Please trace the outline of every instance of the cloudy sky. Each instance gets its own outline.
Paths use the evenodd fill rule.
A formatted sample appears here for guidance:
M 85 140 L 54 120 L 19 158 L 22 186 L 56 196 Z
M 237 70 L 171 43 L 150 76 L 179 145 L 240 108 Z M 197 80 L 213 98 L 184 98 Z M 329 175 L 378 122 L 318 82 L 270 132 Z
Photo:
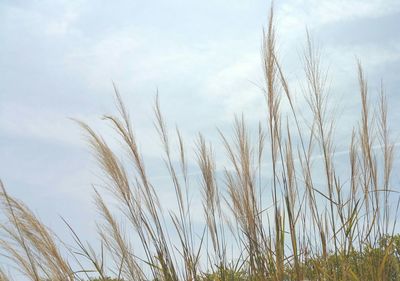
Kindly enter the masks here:
M 189 144 L 199 130 L 212 140 L 217 139 L 216 128 L 228 128 L 235 113 L 244 113 L 250 123 L 265 118 L 264 101 L 260 88 L 263 82 L 260 54 L 263 28 L 268 20 L 269 1 L 238 1 L 234 0 L 194 1 L 145 1 L 1 0 L 0 7 L 0 177 L 10 193 L 25 201 L 45 222 L 63 236 L 66 229 L 58 217 L 63 214 L 86 240 L 93 237 L 95 229 L 91 184 L 99 182 L 99 172 L 81 131 L 71 118 L 87 121 L 99 131 L 107 133 L 111 130 L 100 121 L 102 114 L 115 113 L 112 82 L 116 83 L 131 113 L 142 150 L 150 171 L 160 183 L 165 179 L 160 171 L 159 142 L 154 138 L 152 107 L 155 95 L 158 90 L 163 111 L 171 126 L 179 125 Z M 331 94 L 342 110 L 337 134 L 349 134 L 357 113 L 356 57 L 360 58 L 365 67 L 372 95 L 376 93 L 382 78 L 389 98 L 393 135 L 399 136 L 400 79 L 400 0 L 334 0 L 288 0 L 275 2 L 279 53 L 289 79 L 293 83 L 302 81 L 300 57 L 307 27 L 324 54 L 324 62 L 332 76 Z

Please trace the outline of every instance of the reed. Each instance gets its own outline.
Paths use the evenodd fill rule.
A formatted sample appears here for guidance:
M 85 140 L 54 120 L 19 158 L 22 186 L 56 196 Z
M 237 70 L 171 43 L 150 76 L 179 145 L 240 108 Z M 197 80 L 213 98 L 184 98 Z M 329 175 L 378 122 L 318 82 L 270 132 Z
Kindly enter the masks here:
M 281 281 L 286 280 L 400 280 L 400 236 L 394 233 L 399 203 L 392 198 L 397 192 L 391 182 L 395 146 L 390 136 L 388 121 L 388 103 L 382 88 L 377 106 L 372 108 L 367 83 L 361 63 L 357 62 L 360 103 L 360 120 L 349 136 L 347 174 L 339 173 L 335 153 L 335 114 L 331 111 L 327 79 L 328 75 L 321 66 L 320 55 L 308 33 L 303 58 L 305 80 L 304 95 L 308 107 L 299 109 L 294 98 L 295 93 L 287 79 L 277 53 L 273 9 L 271 9 L 268 25 L 264 32 L 262 60 L 264 68 L 265 85 L 264 89 L 267 118 L 260 123 L 257 135 L 254 139 L 243 118 L 235 118 L 232 135 L 219 131 L 229 167 L 217 167 L 212 145 L 200 134 L 196 142 L 195 155 L 199 170 L 200 186 L 189 180 L 187 150 L 179 129 L 174 132 L 177 142 L 173 142 L 157 98 L 154 106 L 155 124 L 163 149 L 163 157 L 171 182 L 171 190 L 175 195 L 177 211 L 164 210 L 157 189 L 147 171 L 128 112 L 115 86 L 118 115 L 108 115 L 103 117 L 115 130 L 126 152 L 125 161 L 112 149 L 104 138 L 85 122 L 77 121 L 86 134 L 97 161 L 105 176 L 105 187 L 117 200 L 119 208 L 117 215 L 104 198 L 103 191 L 94 189 L 95 205 L 102 218 L 97 227 L 102 248 L 98 251 L 82 241 L 71 225 L 66 222 L 76 243 L 74 250 L 60 242 L 55 234 L 42 223 L 24 203 L 12 197 L 1 183 L 0 200 L 6 221 L 0 225 L 0 250 L 26 278 L 33 281 L 50 280 L 57 281 L 90 279 L 94 275 L 98 276 L 96 280 L 111 280 L 108 276 L 112 275 L 117 280 L 156 280 L 160 281 L 191 280 L 255 280 Z M 200 188 L 204 219 L 202 231 L 194 226 L 190 197 L 191 190 Z M 0 270 L 0 281 L 12 279 Z M 290 112 L 283 112 L 282 104 L 287 104 Z M 106 264 L 104 256 L 111 257 L 112 263 Z M 315 179 L 322 173 L 323 184 Z M 90 266 L 84 266 L 83 260 L 90 260 Z M 265 163 L 270 163 L 271 170 L 267 169 Z M 136 239 L 134 248 L 131 237 Z M 315 167 L 317 157 L 319 165 Z

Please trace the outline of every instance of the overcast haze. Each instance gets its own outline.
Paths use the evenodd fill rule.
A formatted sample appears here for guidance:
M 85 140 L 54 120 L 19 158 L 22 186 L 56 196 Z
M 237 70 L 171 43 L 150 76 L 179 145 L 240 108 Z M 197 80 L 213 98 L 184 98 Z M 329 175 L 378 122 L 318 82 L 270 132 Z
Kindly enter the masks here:
M 155 94 L 158 90 L 163 111 L 171 126 L 179 125 L 189 145 L 199 130 L 212 140 L 217 139 L 216 127 L 227 129 L 235 113 L 243 113 L 249 122 L 257 122 L 264 117 L 264 100 L 260 89 L 263 79 L 260 56 L 262 40 L 262 29 L 268 18 L 269 1 L 21 1 L 1 0 L 0 8 L 0 177 L 11 194 L 25 201 L 44 221 L 64 237 L 65 228 L 59 218 L 62 213 L 86 240 L 95 234 L 91 184 L 99 182 L 97 166 L 78 127 L 70 118 L 77 118 L 88 122 L 103 133 L 111 130 L 100 121 L 101 115 L 115 113 L 112 80 L 116 83 L 131 113 L 144 157 L 151 173 L 160 184 L 163 180 L 157 140 L 154 136 L 152 109 Z M 323 51 L 325 64 L 332 75 L 331 95 L 342 110 L 337 130 L 339 135 L 347 135 L 359 114 L 357 106 L 358 100 L 355 61 L 357 56 L 363 62 L 373 97 L 382 78 L 388 95 L 392 133 L 395 138 L 400 133 L 400 92 L 400 1 L 296 1 L 276 1 L 275 5 L 279 52 L 284 67 L 292 84 L 299 82 L 302 78 L 300 56 L 307 27 Z M 400 182 L 395 170 L 394 182 Z

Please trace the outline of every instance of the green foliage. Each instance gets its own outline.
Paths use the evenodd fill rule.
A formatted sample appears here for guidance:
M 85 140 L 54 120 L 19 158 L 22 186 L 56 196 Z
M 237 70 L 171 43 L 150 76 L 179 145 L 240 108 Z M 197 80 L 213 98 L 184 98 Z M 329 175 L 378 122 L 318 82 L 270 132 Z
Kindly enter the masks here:
M 400 258 L 399 253 L 400 247 L 400 235 L 391 236 L 386 235 L 380 238 L 375 247 L 367 245 L 360 251 L 353 249 L 346 252 L 342 251 L 330 254 L 325 258 L 320 256 L 311 258 L 301 264 L 301 270 L 306 280 L 323 280 L 326 273 L 333 280 L 358 280 L 358 276 L 363 276 L 364 280 L 382 280 L 391 281 L 400 280 Z M 286 268 L 286 272 L 287 276 L 294 276 L 294 268 Z M 294 280 L 292 277 L 288 280 Z
M 216 271 L 211 273 L 207 273 L 205 274 L 201 277 L 201 281 L 244 281 L 249 280 L 249 276 L 243 271 L 231 269 L 219 269 Z
M 301 270 L 303 273 L 302 280 L 324 280 L 324 272 L 333 280 L 358 280 L 358 276 L 362 276 L 368 280 L 376 280 L 395 281 L 400 280 L 400 235 L 385 235 L 376 242 L 376 247 L 368 246 L 361 251 L 353 249 L 346 252 L 332 253 L 328 255 L 326 259 L 322 257 L 314 257 L 301 264 Z M 224 269 L 218 268 L 214 272 L 204 273 L 197 281 L 237 281 L 260 280 L 256 277 L 243 270 L 238 270 L 231 268 Z M 296 280 L 294 268 L 286 265 L 284 273 L 284 280 Z M 121 281 L 123 280 L 108 277 L 107 279 L 92 279 L 89 281 Z

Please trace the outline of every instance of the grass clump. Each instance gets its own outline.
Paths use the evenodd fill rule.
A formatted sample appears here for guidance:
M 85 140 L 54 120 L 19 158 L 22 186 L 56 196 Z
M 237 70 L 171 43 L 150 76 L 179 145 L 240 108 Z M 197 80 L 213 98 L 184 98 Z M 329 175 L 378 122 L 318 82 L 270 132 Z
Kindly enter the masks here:
M 127 161 L 122 161 L 108 143 L 86 123 L 77 121 L 87 134 L 98 162 L 106 177 L 106 187 L 118 201 L 120 215 L 115 215 L 99 191 L 95 190 L 95 204 L 102 218 L 98 231 L 102 247 L 98 252 L 82 241 L 72 227 L 67 223 L 77 244 L 63 255 L 56 237 L 23 203 L 10 196 L 2 185 L 0 199 L 7 221 L 1 225 L 0 245 L 2 252 L 31 281 L 47 280 L 60 281 L 90 279 L 94 273 L 99 281 L 118 280 L 153 280 L 166 281 L 185 280 L 214 281 L 269 280 L 273 281 L 294 280 L 400 280 L 400 236 L 394 233 L 397 210 L 393 208 L 391 176 L 394 154 L 394 144 L 391 140 L 387 119 L 387 101 L 382 91 L 377 108 L 370 108 L 367 84 L 361 64 L 358 62 L 358 81 L 361 100 L 360 121 L 351 134 L 348 146 L 349 168 L 346 175 L 339 173 L 335 157 L 335 116 L 330 113 L 326 74 L 321 69 L 318 53 L 308 35 L 303 59 L 306 83 L 304 89 L 309 119 L 304 121 L 294 99 L 294 94 L 286 78 L 276 52 L 275 30 L 272 9 L 269 22 L 264 34 L 262 61 L 264 67 L 267 120 L 260 124 L 256 140 L 250 138 L 250 131 L 242 118 L 235 119 L 233 137 L 220 132 L 230 166 L 225 168 L 222 176 L 218 172 L 212 147 L 201 134 L 196 143 L 196 160 L 199 168 L 204 220 L 204 225 L 199 232 L 194 224 L 189 194 L 193 184 L 189 179 L 186 147 L 180 133 L 176 130 L 177 147 L 173 146 L 157 99 L 154 109 L 157 129 L 163 147 L 165 163 L 171 179 L 178 209 L 167 215 L 141 155 L 129 115 L 116 89 L 118 116 L 104 116 L 119 136 L 125 149 Z M 6 274 L 0 271 L 0 280 L 10 280 Z M 318 169 L 313 166 L 317 157 L 322 164 Z M 135 238 L 135 245 L 141 245 L 140 251 L 132 245 L 131 237 Z M 284 113 L 281 104 L 286 104 L 290 112 Z M 323 185 L 315 178 L 322 174 Z M 114 262 L 105 264 L 105 255 Z M 265 162 L 271 163 L 271 168 L 266 170 Z M 78 268 L 70 264 L 73 257 Z M 179 239 L 174 244 L 172 235 Z M 91 264 L 83 266 L 83 260 Z M 264 174 L 272 175 L 269 180 Z

